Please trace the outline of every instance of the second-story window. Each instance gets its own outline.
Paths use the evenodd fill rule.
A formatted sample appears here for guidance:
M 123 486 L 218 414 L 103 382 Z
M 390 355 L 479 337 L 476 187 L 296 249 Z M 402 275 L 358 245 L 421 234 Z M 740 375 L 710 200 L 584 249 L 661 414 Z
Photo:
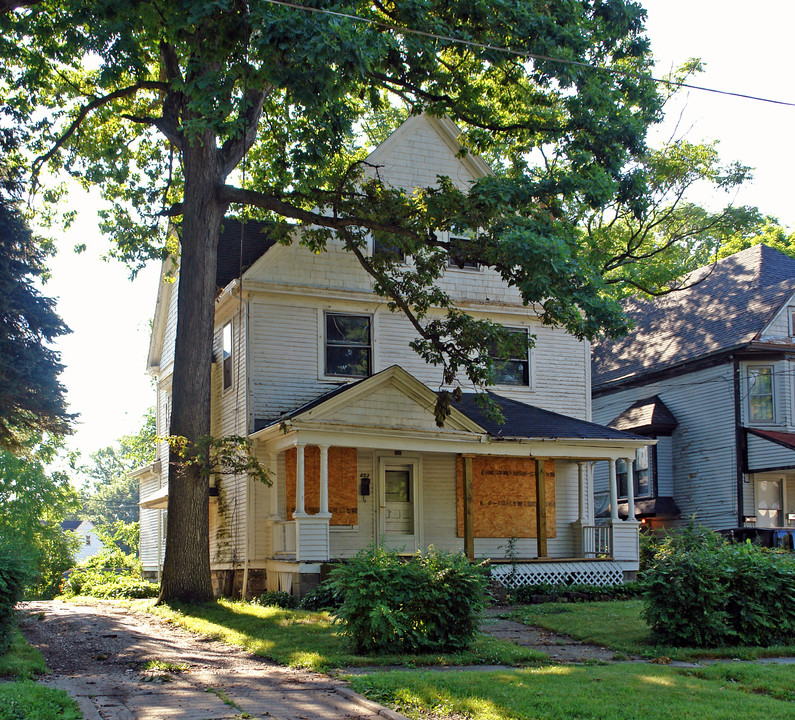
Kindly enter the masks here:
M 354 377 L 368 377 L 372 372 L 372 344 L 371 317 L 367 315 L 357 315 L 337 313 L 326 313 L 325 320 L 325 374 L 331 376 Z
M 222 352 L 223 390 L 231 389 L 233 382 L 233 348 L 232 323 L 230 322 L 224 325 L 222 332 Z
M 774 422 L 773 370 L 773 366 L 749 366 L 748 371 L 748 386 L 749 420 L 753 422 Z
M 529 355 L 528 350 L 519 351 L 511 354 L 509 358 L 498 357 L 497 347 L 491 347 L 489 354 L 493 361 L 495 381 L 495 385 L 505 385 L 528 386 L 530 382 Z M 507 328 L 508 332 L 523 337 L 526 343 L 528 330 L 524 328 Z

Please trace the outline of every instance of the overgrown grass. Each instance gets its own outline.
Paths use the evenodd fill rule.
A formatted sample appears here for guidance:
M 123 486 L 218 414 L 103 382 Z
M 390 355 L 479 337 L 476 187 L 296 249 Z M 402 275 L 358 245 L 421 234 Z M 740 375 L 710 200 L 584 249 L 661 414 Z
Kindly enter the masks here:
M 39 685 L 29 680 L 17 681 L 19 682 L 0 683 L 0 720 L 82 720 L 82 716 L 76 703 L 63 691 Z
M 248 651 L 286 665 L 320 670 L 350 666 L 387 665 L 446 665 L 491 664 L 520 665 L 545 659 L 541 653 L 480 634 L 469 650 L 451 654 L 406 655 L 400 654 L 366 656 L 352 653 L 340 635 L 329 613 L 285 609 L 272 606 L 263 607 L 258 605 L 222 599 L 205 605 L 191 606 L 154 607 L 151 601 L 133 601 L 126 604 L 134 610 L 151 613 L 198 634 L 244 648 Z
M 12 642 L 6 654 L 0 656 L 0 676 L 10 676 L 28 679 L 46 673 L 46 666 L 42 654 L 25 640 L 19 630 L 15 628 L 12 632 Z
M 512 619 L 528 624 L 537 625 L 553 631 L 568 635 L 584 642 L 601 645 L 615 650 L 645 657 L 666 657 L 676 660 L 690 660 L 702 658 L 727 658 L 748 659 L 795 655 L 795 646 L 776 646 L 762 647 L 736 646 L 705 649 L 695 648 L 676 648 L 651 644 L 649 629 L 641 615 L 643 604 L 642 600 L 629 600 L 586 603 L 555 603 L 527 606 L 515 609 L 509 614 Z
M 83 720 L 77 705 L 65 692 L 36 684 L 30 679 L 47 671 L 42 654 L 28 643 L 16 627 L 12 632 L 12 642 L 7 652 L 0 657 L 0 676 L 21 678 L 12 682 L 0 682 L 0 720 Z
M 795 684 L 795 666 L 758 666 L 751 668 L 733 663 L 696 671 L 652 665 L 566 666 L 549 666 L 492 672 L 441 673 L 432 671 L 414 672 L 382 672 L 350 678 L 353 689 L 394 708 L 410 717 L 425 720 L 429 717 L 460 717 L 469 720 L 562 720 L 570 718 L 609 718 L 613 720 L 668 720 L 673 717 L 679 720 L 768 720 L 772 718 L 795 717 L 795 705 L 785 696 Z

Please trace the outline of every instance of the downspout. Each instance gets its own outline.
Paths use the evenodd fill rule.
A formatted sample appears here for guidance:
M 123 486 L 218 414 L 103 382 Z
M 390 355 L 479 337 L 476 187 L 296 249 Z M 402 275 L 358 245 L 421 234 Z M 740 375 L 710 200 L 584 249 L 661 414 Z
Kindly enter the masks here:
M 743 486 L 744 476 L 743 470 L 744 464 L 744 430 L 742 426 L 740 390 L 740 361 L 734 356 L 733 361 L 734 416 L 735 426 L 735 457 L 736 473 L 737 495 L 737 527 L 742 527 L 744 514 L 743 510 L 744 500 Z
M 244 389 L 244 435 L 247 439 L 249 432 L 249 390 L 248 383 L 249 351 L 249 335 L 248 331 L 249 315 L 249 305 L 247 300 L 243 304 L 242 287 L 242 278 L 241 276 L 238 287 L 241 305 L 241 319 L 245 317 L 245 323 L 239 323 L 239 332 L 243 333 L 244 347 L 244 361 L 242 370 L 245 381 L 242 385 Z M 249 566 L 250 562 L 251 514 L 251 499 L 252 487 L 251 480 L 246 474 L 246 491 L 244 537 L 244 569 L 241 593 L 242 600 L 246 600 L 248 596 Z

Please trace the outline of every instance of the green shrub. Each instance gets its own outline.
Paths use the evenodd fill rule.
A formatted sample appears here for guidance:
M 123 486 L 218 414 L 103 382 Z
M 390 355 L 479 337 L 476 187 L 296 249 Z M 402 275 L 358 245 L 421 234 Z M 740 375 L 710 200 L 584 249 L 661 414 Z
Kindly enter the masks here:
M 339 591 L 335 588 L 331 582 L 325 580 L 319 584 L 317 588 L 306 594 L 301 600 L 300 605 L 300 609 L 315 611 L 319 610 L 336 609 L 342 605 L 343 598 Z
M 765 645 L 795 641 L 795 558 L 748 543 L 731 544 L 713 531 L 695 527 L 692 523 L 681 534 L 664 539 L 652 564 L 643 577 L 646 586 L 644 616 L 650 627 L 654 642 L 679 646 L 712 647 L 732 644 Z
M 155 597 L 159 591 L 159 586 L 143 579 L 141 562 L 133 555 L 125 553 L 115 545 L 111 545 L 86 559 L 69 573 L 62 591 L 67 595 L 85 595 L 106 599 L 133 599 Z
M 292 595 L 285 592 L 277 591 L 268 591 L 253 599 L 252 603 L 263 606 L 275 606 L 286 609 L 294 609 L 298 607 L 298 599 Z
M 10 643 L 15 625 L 14 610 L 16 603 L 22 598 L 26 585 L 32 576 L 33 572 L 30 559 L 24 549 L 7 539 L 0 539 L 0 655 L 6 651 Z
M 395 551 L 372 547 L 361 552 L 350 561 L 334 569 L 331 574 L 331 588 L 342 596 L 344 602 L 335 614 L 342 626 L 342 631 L 358 652 L 369 653 L 390 652 L 394 653 L 453 652 L 467 648 L 477 632 L 479 615 L 485 604 L 488 581 L 483 567 L 473 566 L 464 555 L 436 552 L 431 548 L 427 554 L 403 559 Z
M 533 596 L 549 596 L 555 599 L 565 599 L 571 601 L 590 601 L 623 600 L 638 597 L 642 594 L 644 587 L 640 582 L 630 582 L 622 584 L 605 586 L 582 584 L 574 584 L 568 585 L 543 583 L 522 585 L 514 589 L 508 591 L 508 601 L 513 604 L 529 604 L 533 602 Z

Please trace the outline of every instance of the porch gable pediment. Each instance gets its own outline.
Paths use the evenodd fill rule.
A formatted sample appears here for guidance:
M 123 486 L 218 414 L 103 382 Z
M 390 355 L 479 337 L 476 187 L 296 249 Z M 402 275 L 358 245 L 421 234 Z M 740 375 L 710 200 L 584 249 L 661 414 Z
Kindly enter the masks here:
M 451 431 L 456 433 L 465 432 L 484 434 L 485 429 L 453 407 L 442 429 L 437 426 L 434 413 L 437 397 L 435 393 L 403 369 L 395 365 L 354 385 L 305 411 L 296 413 L 292 418 L 297 421 L 310 421 L 319 423 L 407 429 L 437 432 Z

